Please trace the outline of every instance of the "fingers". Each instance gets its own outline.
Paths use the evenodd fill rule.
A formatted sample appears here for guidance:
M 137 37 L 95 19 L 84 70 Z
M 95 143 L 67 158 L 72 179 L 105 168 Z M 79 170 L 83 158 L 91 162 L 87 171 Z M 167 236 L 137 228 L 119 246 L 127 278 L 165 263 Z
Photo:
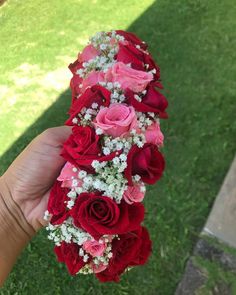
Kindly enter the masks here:
M 50 190 L 44 194 L 41 198 L 37 199 L 37 204 L 35 200 L 35 207 L 32 208 L 32 204 L 28 203 L 29 208 L 28 212 L 25 216 L 29 224 L 31 224 L 34 229 L 36 232 L 42 228 L 43 227 L 47 226 L 49 222 L 49 219 L 48 221 L 44 219 L 44 215 L 46 210 L 47 210 L 47 206 L 50 193 Z
M 59 143 L 62 143 L 68 138 L 72 131 L 72 127 L 66 126 L 59 126 L 61 127 L 57 127 L 49 129 L 50 131 L 51 129 L 51 131 L 55 141 Z
M 72 127 L 68 126 L 62 126 L 58 127 L 50 128 L 46 130 L 38 136 L 40 140 L 41 140 L 48 144 L 55 146 L 61 146 L 67 139 L 70 135 L 72 131 Z

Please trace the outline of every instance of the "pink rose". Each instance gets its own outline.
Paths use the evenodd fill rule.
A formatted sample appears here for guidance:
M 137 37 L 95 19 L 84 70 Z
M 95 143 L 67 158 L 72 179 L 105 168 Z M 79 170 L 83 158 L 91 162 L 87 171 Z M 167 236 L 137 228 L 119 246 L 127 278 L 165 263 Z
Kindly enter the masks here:
M 159 123 L 155 122 L 152 125 L 148 126 L 147 130 L 146 128 L 145 136 L 147 143 L 152 143 L 160 147 L 161 146 L 163 145 L 164 137 L 163 133 L 161 131 Z
M 145 186 L 143 185 L 136 185 L 132 186 L 128 186 L 128 188 L 124 193 L 123 197 L 125 201 L 129 204 L 133 204 L 135 202 L 140 202 L 144 199 L 145 193 Z
M 98 256 L 102 256 L 105 250 L 107 245 L 106 244 L 103 240 L 102 243 L 99 242 L 95 240 L 93 241 L 86 241 L 83 245 L 83 249 L 88 253 L 94 257 Z
M 105 270 L 108 266 L 109 265 L 105 265 L 101 263 L 98 265 L 97 265 L 92 262 L 91 261 L 90 265 L 93 271 L 93 273 L 99 273 Z
M 83 93 L 86 89 L 88 87 L 92 87 L 94 85 L 99 84 L 97 83 L 105 81 L 105 74 L 102 72 L 97 71 L 93 71 L 91 72 L 90 72 L 86 78 L 82 81 L 81 93 Z
M 61 188 L 62 187 L 66 187 L 71 188 L 75 186 L 76 185 L 73 185 L 73 181 L 76 182 L 77 185 L 76 186 L 82 186 L 82 182 L 79 178 L 78 180 L 78 174 L 79 170 L 69 162 L 66 162 L 66 163 L 57 179 L 57 180 L 62 182 Z
M 112 104 L 108 107 L 101 109 L 98 113 L 96 119 L 95 117 L 94 125 L 98 128 L 102 129 L 104 133 L 110 135 L 114 137 L 124 136 L 128 134 L 132 129 L 137 129 L 137 118 L 133 107 L 118 103 L 113 103 L 115 104 Z
M 83 49 L 82 54 L 81 52 L 78 56 L 78 60 L 81 62 L 86 62 L 94 58 L 99 55 L 99 51 L 92 45 L 90 44 L 88 45 Z
M 121 86 L 121 88 L 125 90 L 129 89 L 135 92 L 142 92 L 153 78 L 153 74 L 144 71 L 136 70 L 130 67 L 122 62 L 118 62 L 113 65 L 113 67 L 108 70 L 105 77 L 107 81 L 112 82 L 119 82 Z

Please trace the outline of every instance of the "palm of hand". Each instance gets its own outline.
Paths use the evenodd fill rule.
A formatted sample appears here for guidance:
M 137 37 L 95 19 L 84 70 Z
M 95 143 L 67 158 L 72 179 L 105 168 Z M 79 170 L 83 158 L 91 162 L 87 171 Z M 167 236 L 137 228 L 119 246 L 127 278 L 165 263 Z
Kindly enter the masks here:
M 29 145 L 16 159 L 8 169 L 4 176 L 14 201 L 18 204 L 28 222 L 36 231 L 46 224 L 43 219 L 44 213 L 47 207 L 47 203 L 51 187 L 59 174 L 63 164 L 65 162 L 60 155 L 62 144 L 70 134 L 70 127 L 63 127 L 51 128 L 46 131 L 33 140 Z

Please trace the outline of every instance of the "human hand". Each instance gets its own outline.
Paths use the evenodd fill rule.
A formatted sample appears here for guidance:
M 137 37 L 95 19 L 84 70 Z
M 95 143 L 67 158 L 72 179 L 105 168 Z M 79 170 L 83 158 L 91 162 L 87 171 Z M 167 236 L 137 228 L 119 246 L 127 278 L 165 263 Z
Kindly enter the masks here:
M 63 126 L 61 127 L 51 128 L 45 131 L 34 139 L 14 161 L 5 173 L 1 178 L 14 202 L 19 206 L 27 222 L 33 227 L 34 231 L 38 231 L 46 223 L 43 219 L 44 213 L 47 207 L 47 203 L 50 191 L 50 189 L 58 175 L 65 161 L 60 155 L 63 142 L 67 139 L 71 131 L 71 127 Z
M 0 273 L 0 287 L 2 286 L 13 266 L 18 256 L 22 250 L 27 244 L 33 236 L 45 223 L 43 216 L 47 207 L 47 203 L 51 187 L 59 174 L 62 167 L 65 161 L 60 155 L 63 142 L 67 139 L 71 131 L 70 127 L 64 126 L 62 127 L 50 128 L 35 138 L 14 161 L 7 170 L 0 178 Z

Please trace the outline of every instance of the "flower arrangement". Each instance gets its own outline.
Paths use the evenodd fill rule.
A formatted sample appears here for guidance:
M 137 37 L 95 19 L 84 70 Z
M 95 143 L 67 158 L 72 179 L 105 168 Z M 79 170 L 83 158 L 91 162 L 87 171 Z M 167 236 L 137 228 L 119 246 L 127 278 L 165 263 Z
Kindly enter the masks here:
M 68 66 L 73 75 L 70 84 L 72 95 L 72 101 L 66 125 L 73 126 L 71 134 L 64 144 L 61 154 L 66 163 L 51 190 L 45 217 L 49 222 L 47 227 L 49 239 L 54 241 L 55 245 L 54 249 L 59 262 L 65 263 L 71 275 L 94 273 L 101 282 L 112 281 L 118 282 L 122 273 L 134 266 L 145 264 L 151 252 L 152 244 L 147 229 L 141 225 L 144 218 L 145 209 L 142 203 L 146 192 L 145 184 L 155 184 L 162 175 L 165 165 L 164 157 L 159 150 L 162 146 L 164 138 L 160 128 L 160 119 L 167 118 L 166 109 L 169 103 L 161 92 L 160 71 L 147 49 L 147 45 L 132 33 L 118 30 L 109 32 L 100 32 L 90 39 L 89 43 L 78 56 L 77 60 Z

